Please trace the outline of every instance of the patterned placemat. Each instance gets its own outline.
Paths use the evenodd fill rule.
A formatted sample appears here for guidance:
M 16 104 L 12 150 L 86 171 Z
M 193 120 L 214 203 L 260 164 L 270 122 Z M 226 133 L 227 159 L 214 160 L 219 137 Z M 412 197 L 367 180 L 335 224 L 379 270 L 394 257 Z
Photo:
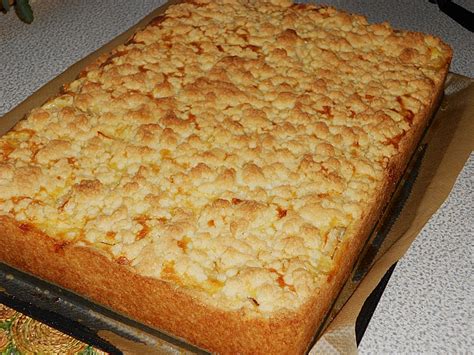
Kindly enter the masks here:
M 45 324 L 35 320 L 0 303 L 0 354 L 4 355 L 33 354 L 64 354 L 95 355 L 102 355 L 106 353 L 67 335 Z

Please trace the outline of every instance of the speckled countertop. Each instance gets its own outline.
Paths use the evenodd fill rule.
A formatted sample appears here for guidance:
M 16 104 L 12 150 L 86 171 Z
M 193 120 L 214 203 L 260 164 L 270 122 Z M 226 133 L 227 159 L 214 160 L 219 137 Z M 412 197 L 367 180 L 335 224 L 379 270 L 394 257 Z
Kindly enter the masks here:
M 360 353 L 471 353 L 474 348 L 473 330 L 474 326 L 473 232 L 474 220 L 474 156 L 470 157 L 448 199 L 426 225 L 405 256 L 398 264 L 371 321 L 360 346 Z M 80 0 L 32 0 L 36 20 L 30 25 L 23 24 L 11 12 L 6 15 L 0 14 L 0 115 L 4 114 L 48 81 L 76 62 L 128 28 L 165 1 L 161 0 L 143 0 L 137 1 L 115 0 L 88 1 Z M 461 27 L 441 12 L 427 0 L 391 0 L 387 1 L 365 0 L 325 0 L 324 2 L 349 11 L 367 15 L 370 21 L 388 21 L 395 27 L 431 33 L 442 38 L 454 48 L 454 57 L 451 70 L 474 78 L 474 35 Z M 474 10 L 474 3 L 470 0 L 456 0 L 458 4 Z

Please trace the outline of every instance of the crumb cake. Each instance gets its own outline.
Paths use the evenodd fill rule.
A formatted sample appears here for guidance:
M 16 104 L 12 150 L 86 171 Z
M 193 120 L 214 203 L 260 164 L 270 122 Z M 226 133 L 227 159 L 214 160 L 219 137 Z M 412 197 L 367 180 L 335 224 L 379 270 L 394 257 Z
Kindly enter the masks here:
M 215 2 L 196 0 L 173 5 L 130 39 L 83 70 L 78 79 L 65 86 L 62 93 L 37 108 L 0 139 L 0 260 L 62 285 L 121 312 L 212 351 L 224 353 L 304 353 L 363 245 L 393 190 L 439 98 L 451 57 L 451 50 L 437 38 L 419 33 L 394 30 L 387 24 L 369 24 L 363 16 L 349 14 L 329 7 L 279 0 L 263 1 L 231 0 Z

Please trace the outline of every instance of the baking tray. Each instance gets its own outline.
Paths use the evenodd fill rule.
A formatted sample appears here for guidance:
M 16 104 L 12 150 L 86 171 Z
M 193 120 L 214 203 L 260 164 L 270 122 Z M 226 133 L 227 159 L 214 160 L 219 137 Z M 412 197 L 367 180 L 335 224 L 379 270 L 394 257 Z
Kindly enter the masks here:
M 115 320 L 116 316 L 114 312 L 97 305 L 61 288 L 42 281 L 21 272 L 0 262 L 0 284 L 9 288 L 2 288 L 0 294 L 0 302 L 30 317 L 40 321 L 71 336 L 110 354 L 122 354 L 122 351 L 108 341 L 100 337 L 97 332 L 107 329 L 120 336 L 135 342 L 154 343 L 156 349 L 157 337 L 161 344 L 155 352 L 166 354 L 175 354 L 179 348 L 182 352 L 194 354 L 207 354 L 207 352 L 155 330 L 129 320 L 125 316 L 124 322 Z M 355 326 L 356 340 L 359 344 L 396 265 L 395 263 L 385 275 L 364 304 L 359 315 Z M 105 315 L 112 313 L 110 318 Z M 144 338 L 143 330 L 148 339 Z
M 56 285 L 11 267 L 0 262 L 0 302 L 27 314 L 85 342 L 111 353 L 121 353 L 116 344 L 122 349 L 132 348 L 137 352 L 153 352 L 166 354 L 191 353 L 201 354 L 206 352 L 176 337 L 135 321 L 124 315 L 97 304 L 92 301 Z M 314 343 L 351 295 L 377 259 L 394 242 L 386 238 L 391 227 L 396 220 L 410 192 L 419 170 L 427 144 L 423 138 L 414 153 L 407 168 L 381 218 L 373 230 L 351 274 L 329 312 L 324 323 L 314 335 Z M 127 41 L 131 33 L 144 26 L 152 19 L 162 13 L 167 6 L 180 1 L 172 1 L 153 12 L 138 24 L 84 59 L 80 61 L 39 90 L 0 121 L 0 135 L 7 131 L 32 108 L 40 105 L 49 98 L 53 87 L 59 92 L 61 85 L 71 81 L 85 65 L 90 63 L 101 54 Z M 378 300 L 391 272 L 389 271 L 377 291 L 366 302 L 367 306 L 356 322 L 358 338 L 360 340 Z

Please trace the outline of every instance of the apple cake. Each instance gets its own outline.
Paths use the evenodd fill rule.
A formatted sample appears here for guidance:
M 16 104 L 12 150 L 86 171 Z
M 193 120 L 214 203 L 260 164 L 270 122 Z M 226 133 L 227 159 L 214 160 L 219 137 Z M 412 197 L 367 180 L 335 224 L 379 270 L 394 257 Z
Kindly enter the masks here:
M 450 48 L 434 36 L 392 29 L 388 23 L 369 24 L 364 17 L 313 4 L 295 4 L 286 0 L 228 0 L 224 1 L 194 0 L 173 5 L 129 40 L 84 69 L 77 79 L 64 87 L 62 92 L 31 112 L 0 140 L 0 260 L 56 283 L 125 314 L 209 350 L 224 353 L 303 353 L 307 348 L 385 206 L 441 96 L 451 56 Z

